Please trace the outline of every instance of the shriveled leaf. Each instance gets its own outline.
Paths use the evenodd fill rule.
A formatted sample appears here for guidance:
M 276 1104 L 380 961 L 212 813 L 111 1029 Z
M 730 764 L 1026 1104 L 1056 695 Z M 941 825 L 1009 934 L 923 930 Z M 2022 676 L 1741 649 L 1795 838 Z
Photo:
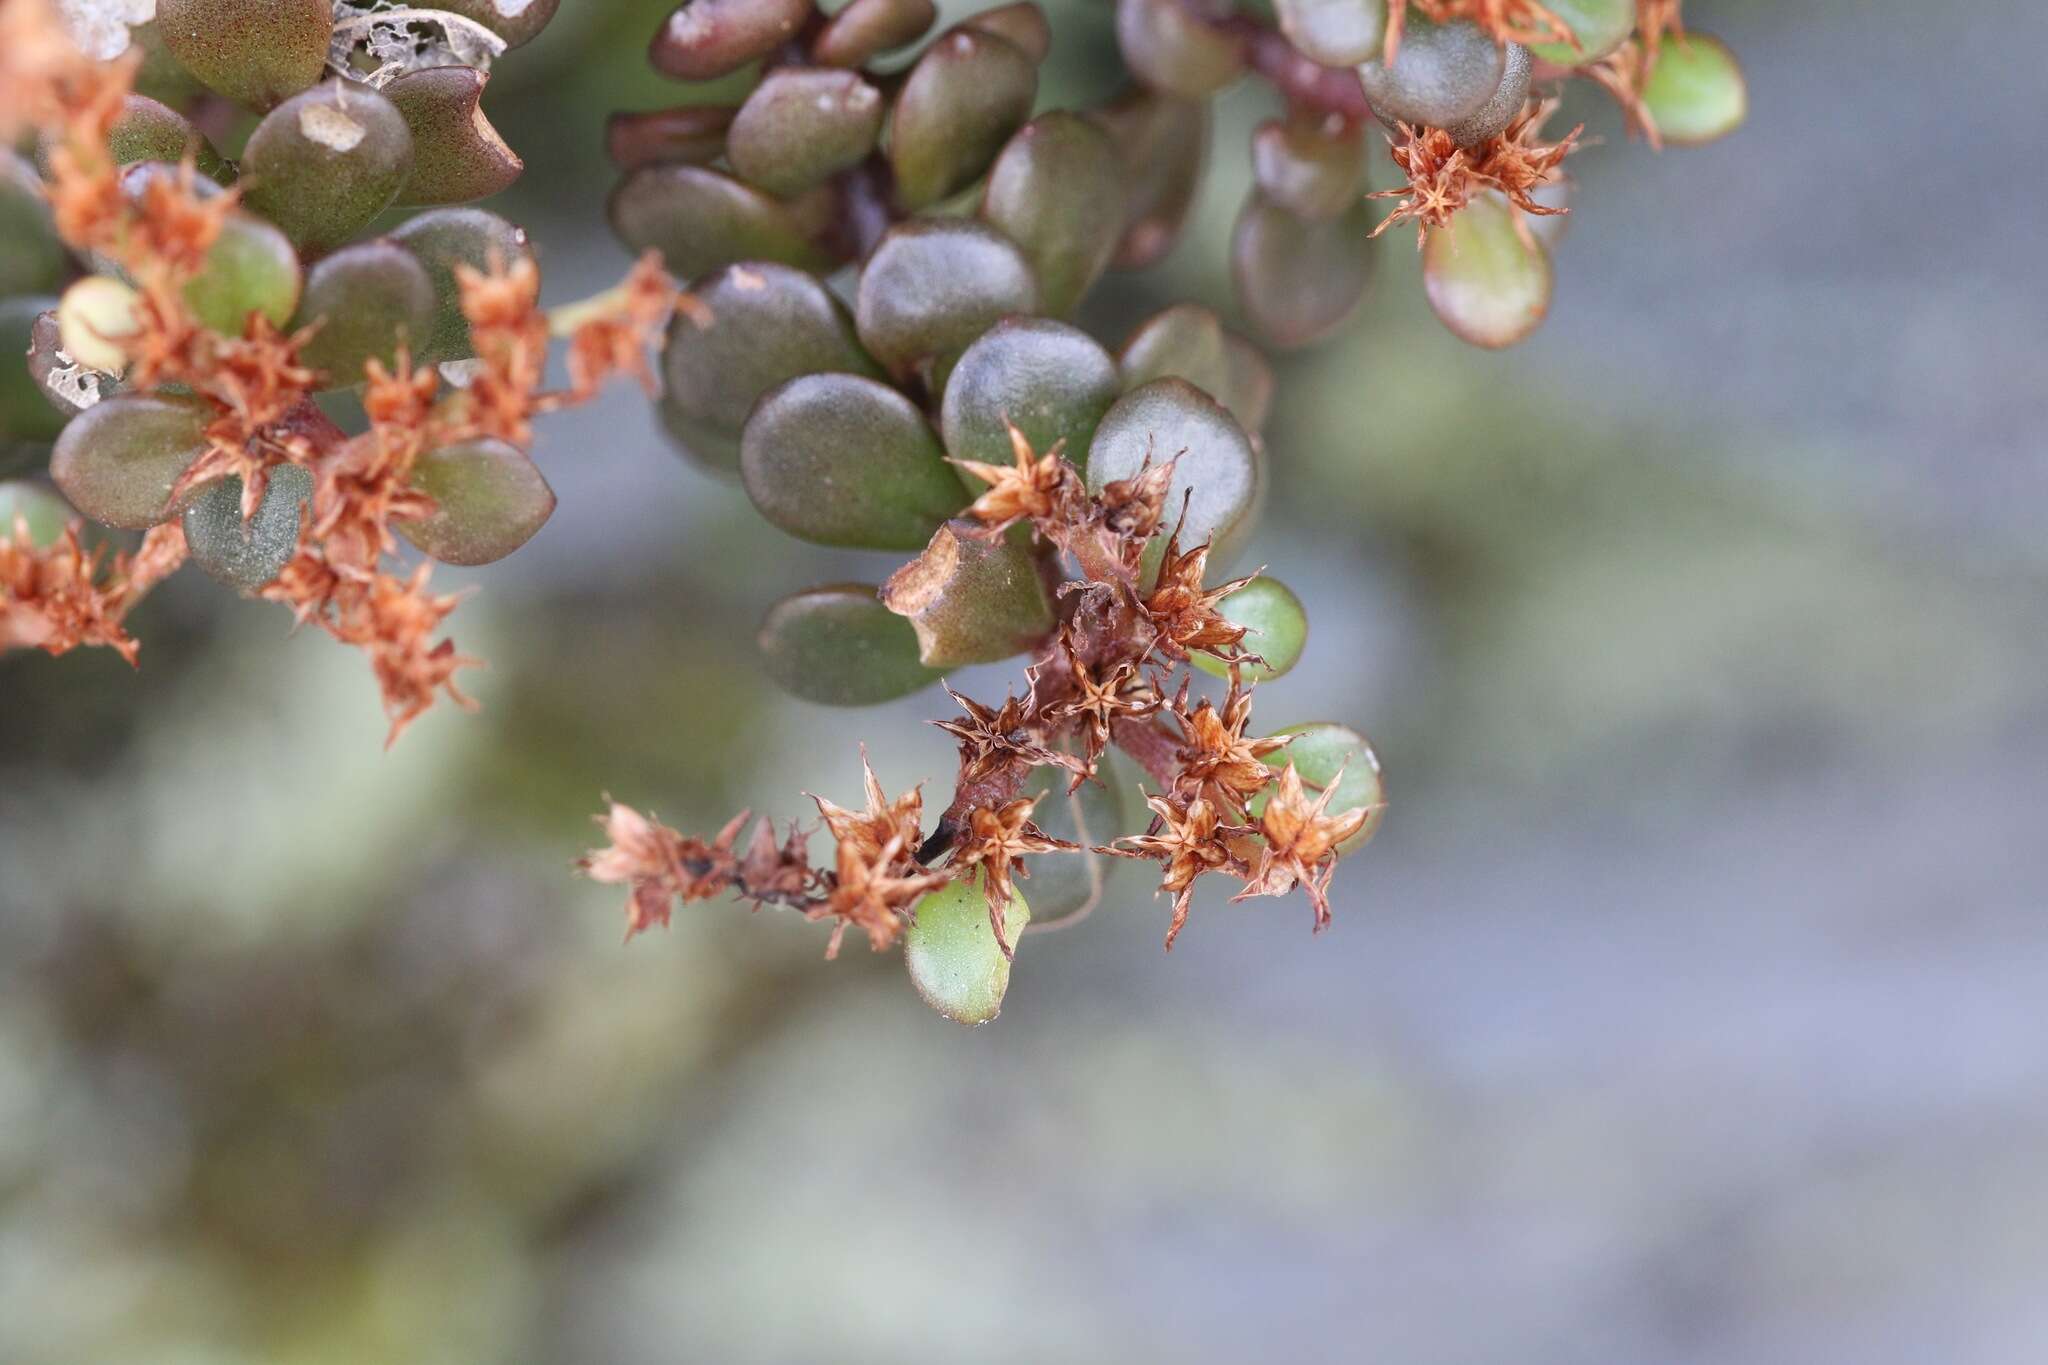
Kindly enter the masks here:
M 656 32 L 649 49 L 649 59 L 657 70 L 678 80 L 705 82 L 726 75 L 765 55 L 796 36 L 811 10 L 810 0 L 684 0 Z
M 1228 13 L 1229 5 L 1208 0 L 1117 0 L 1115 21 L 1118 43 L 1128 69 L 1149 88 L 1184 99 L 1204 99 L 1235 81 L 1243 73 L 1243 56 L 1239 42 L 1201 21 L 1194 10 L 1206 7 L 1215 18 Z
M 922 999 L 943 1017 L 965 1025 L 979 1025 L 998 1017 L 1009 982 L 1011 964 L 995 938 L 985 895 L 977 882 L 954 881 L 918 901 L 916 919 L 904 937 L 904 957 L 911 980 Z M 1015 891 L 1003 916 L 1004 936 L 1013 946 L 1031 918 L 1030 909 L 1021 893 Z
M 1440 320 L 1459 338 L 1483 348 L 1505 348 L 1531 335 L 1547 313 L 1553 285 L 1552 267 L 1546 250 L 1533 239 L 1526 240 L 1516 231 L 1514 210 L 1500 196 L 1489 194 L 1474 199 L 1447 227 L 1430 231 L 1423 255 L 1423 274 L 1426 296 Z
M 908 209 L 924 208 L 966 186 L 987 169 L 1002 145 L 1029 117 L 1037 86 L 1037 65 L 1028 54 L 1003 37 L 969 28 L 956 28 L 939 37 L 912 68 L 895 101 L 889 136 L 888 158 L 895 175 L 898 199 Z
M 909 622 L 885 608 L 872 584 L 837 584 L 814 588 L 785 597 L 768 610 L 756 639 L 766 671 L 783 689 L 805 700 L 829 706 L 867 706 L 906 696 L 936 682 L 943 674 L 920 663 L 917 637 Z
M 612 194 L 609 211 L 615 231 L 632 250 L 657 249 L 670 272 L 690 279 L 739 260 L 773 261 L 806 269 L 822 269 L 831 262 L 810 240 L 790 210 L 774 198 L 719 172 L 694 165 L 649 165 L 629 174 Z
M 1340 855 L 1356 851 L 1373 837 L 1382 820 L 1386 799 L 1380 763 L 1366 738 L 1351 728 L 1330 722 L 1315 722 L 1285 728 L 1274 734 L 1293 737 L 1285 747 L 1266 756 L 1264 762 L 1279 771 L 1292 761 L 1312 801 L 1334 781 L 1336 786 L 1325 812 L 1331 817 L 1364 807 L 1370 812 L 1359 832 L 1338 846 Z M 1270 793 L 1262 793 L 1249 804 L 1253 819 L 1262 814 Z
M 1126 394 L 1105 415 L 1091 444 L 1087 472 L 1089 490 L 1099 492 L 1106 483 L 1136 478 L 1148 460 L 1155 465 L 1176 461 L 1166 504 L 1169 525 L 1188 496 L 1181 536 L 1183 548 L 1214 536 L 1218 562 L 1227 560 L 1250 530 L 1262 478 L 1258 453 L 1238 422 L 1212 398 L 1180 378 L 1156 379 Z
M 480 103 L 488 80 L 487 73 L 470 67 L 436 67 L 408 73 L 391 80 L 383 90 L 411 130 L 413 146 L 411 169 L 396 197 L 403 206 L 427 206 L 468 203 L 509 189 L 524 170 L 523 160 L 509 147 L 485 116 Z
M 1124 230 L 1123 172 L 1120 158 L 1106 135 L 1080 115 L 1057 110 L 1030 121 L 1012 137 L 992 167 L 981 203 L 980 216 L 1022 247 L 1039 281 L 1039 307 L 1049 315 L 1064 316 L 1072 312 L 1110 263 Z
M 791 267 L 762 261 L 729 265 L 698 282 L 692 292 L 710 316 L 706 322 L 693 313 L 678 313 L 670 327 L 662 362 L 667 396 L 680 416 L 737 437 L 758 398 L 769 390 L 803 374 L 840 371 L 881 379 L 883 370 L 860 348 L 848 310 L 813 275 Z
M 171 516 L 170 493 L 178 478 L 206 448 L 205 431 L 213 409 L 200 399 L 148 393 L 127 393 L 106 399 L 72 419 L 58 438 L 51 459 L 51 476 L 67 499 L 82 513 L 104 524 L 125 529 L 147 529 Z
M 825 545 L 903 550 L 922 548 L 934 531 L 968 501 L 964 487 L 944 458 L 937 438 L 914 404 L 890 387 L 855 374 L 806 374 L 772 390 L 761 399 L 742 432 L 741 469 L 747 492 L 767 519 L 794 536 Z
M 414 138 L 405 118 L 388 97 L 371 87 L 335 80 L 290 98 L 268 114 L 252 134 L 243 154 L 244 203 L 279 227 L 299 248 L 316 253 L 330 250 L 350 240 L 393 201 L 413 169 Z
M 1505 69 L 1505 52 L 1488 33 L 1466 19 L 1438 25 L 1411 13 L 1393 66 L 1376 57 L 1359 68 L 1360 83 L 1374 110 L 1383 118 L 1445 129 L 1477 112 L 1498 89 Z
M 1656 66 L 1642 92 L 1643 101 L 1665 142 L 1678 145 L 1700 145 L 1734 132 L 1746 118 L 1748 99 L 1745 78 L 1735 57 L 1719 39 L 1690 30 L 1682 37 L 1667 38 Z
M 890 229 L 874 249 L 860 275 L 855 304 L 856 331 L 868 351 L 898 377 L 909 377 L 928 367 L 943 369 L 996 320 L 1008 314 L 1027 314 L 1037 311 L 1037 282 L 1021 250 L 1005 236 L 978 222 L 953 220 L 912 220 Z
M 728 133 L 727 153 L 734 171 L 746 181 L 774 195 L 787 197 L 811 188 L 863 160 L 878 142 L 885 110 L 881 92 L 853 72 L 826 68 L 781 67 L 767 74 L 741 107 Z
M 1246 682 L 1257 683 L 1284 676 L 1298 663 L 1307 643 L 1308 619 L 1298 596 L 1277 580 L 1263 574 L 1222 600 L 1216 608 L 1226 620 L 1248 628 L 1243 647 L 1264 660 L 1264 664 L 1248 663 L 1241 666 L 1241 675 Z M 1230 666 L 1210 653 L 1195 652 L 1190 661 L 1197 668 L 1218 677 L 1229 677 Z
M 1232 269 L 1238 300 L 1260 336 L 1275 347 L 1299 347 L 1324 338 L 1341 326 L 1365 297 L 1377 258 L 1370 236 L 1375 216 L 1363 200 L 1338 219 L 1320 222 L 1303 219 L 1255 195 L 1246 200 L 1232 235 Z
M 365 362 L 373 357 L 390 368 L 402 343 L 416 356 L 429 346 L 435 329 L 437 301 L 433 281 L 425 265 L 409 250 L 386 238 L 349 245 L 321 259 L 310 270 L 293 329 L 317 323 L 318 330 L 301 355 L 307 365 L 324 373 L 328 386 L 343 387 L 362 382 Z
M 254 514 L 245 522 L 242 515 L 243 482 L 235 476 L 217 480 L 196 491 L 184 506 L 182 525 L 194 563 L 210 576 L 242 593 L 250 593 L 275 579 L 296 551 L 304 508 L 313 495 L 311 473 L 295 463 L 272 468 Z
M 920 660 L 929 667 L 946 670 L 970 664 L 995 662 L 1036 647 L 1054 627 L 1053 607 L 1035 559 L 1016 538 L 1004 537 L 992 540 L 973 534 L 979 524 L 961 521 L 939 527 L 920 556 L 904 566 L 883 585 L 880 596 L 889 610 L 909 620 L 917 636 Z
M 499 215 L 477 208 L 451 207 L 423 212 L 392 229 L 388 239 L 413 254 L 426 269 L 435 295 L 435 320 L 423 348 L 416 346 L 414 360 L 429 364 L 473 355 L 468 323 L 460 309 L 454 269 L 459 263 L 480 270 L 509 265 L 532 254 L 526 232 Z
M 525 544 L 551 516 L 557 499 L 536 465 L 523 451 L 503 440 L 484 436 L 422 454 L 414 468 L 411 484 L 434 499 L 438 510 L 425 520 L 396 522 L 398 531 L 411 543 L 440 562 L 457 565 L 483 565 L 502 559 Z
M 255 109 L 266 110 L 315 84 L 325 71 L 334 19 L 331 0 L 158 0 L 156 20 L 165 47 L 194 77 L 216 92 Z
M 1036 452 L 1045 453 L 1063 441 L 1067 459 L 1085 469 L 1089 445 L 1100 420 L 1121 391 L 1117 369 L 1107 352 L 1087 334 L 1066 324 L 1043 318 L 1008 318 L 994 325 L 963 352 L 948 379 L 941 407 L 941 429 L 947 451 L 953 458 L 1007 466 L 1014 458 L 1007 424 L 1019 428 Z

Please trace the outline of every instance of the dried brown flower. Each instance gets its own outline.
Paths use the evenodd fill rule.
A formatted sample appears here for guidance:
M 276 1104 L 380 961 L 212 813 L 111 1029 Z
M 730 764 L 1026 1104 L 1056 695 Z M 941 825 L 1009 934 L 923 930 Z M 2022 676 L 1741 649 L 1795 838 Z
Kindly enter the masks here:
M 1401 200 L 1371 235 L 1376 237 L 1400 222 L 1413 221 L 1417 226 L 1418 248 L 1426 242 L 1428 227 L 1445 227 L 1479 192 L 1498 190 L 1521 213 L 1537 216 L 1559 215 L 1569 210 L 1539 203 L 1531 197 L 1533 191 L 1556 180 L 1561 162 L 1577 148 L 1581 124 L 1556 143 L 1540 143 L 1541 127 L 1558 106 L 1557 100 L 1532 101 L 1501 134 L 1471 149 L 1462 148 L 1446 130 L 1398 124 L 1399 139 L 1389 138 L 1391 157 L 1410 179 L 1407 187 L 1378 192 L 1367 197 Z
M 919 899 L 951 881 L 950 874 L 918 871 L 902 839 L 892 839 L 869 858 L 854 844 L 843 840 L 837 845 L 835 877 L 825 900 L 809 912 L 810 918 L 837 920 L 825 952 L 828 959 L 836 957 L 846 930 L 857 926 L 868 934 L 871 950 L 880 952 L 896 944 Z
M 1154 831 L 1116 841 L 1129 847 L 1107 846 L 1098 850 L 1120 856 L 1150 859 L 1164 863 L 1160 891 L 1174 896 L 1172 918 L 1164 941 L 1169 952 L 1185 923 L 1195 881 L 1210 872 L 1235 870 L 1240 865 L 1229 848 L 1228 837 L 1242 830 L 1225 824 L 1216 808 L 1199 797 L 1183 804 L 1166 797 L 1147 795 L 1146 804 L 1155 813 Z
M 1273 781 L 1273 771 L 1262 759 L 1286 745 L 1283 737 L 1246 738 L 1244 731 L 1251 715 L 1252 692 L 1233 681 L 1220 708 L 1206 699 L 1190 712 L 1184 706 L 1184 696 L 1172 708 L 1184 739 L 1178 754 L 1180 769 L 1175 785 L 1176 794 L 1205 800 L 1227 815 L 1242 816 L 1249 802 Z
M 1334 874 L 1338 845 L 1361 829 L 1372 812 L 1363 806 L 1333 817 L 1324 813 L 1338 783 L 1334 780 L 1310 803 L 1295 765 L 1290 762 L 1282 772 L 1277 789 L 1260 817 L 1259 826 L 1264 842 L 1244 889 L 1234 900 L 1281 895 L 1300 884 L 1312 903 L 1318 932 L 1331 922 L 1326 890 Z
M 916 786 L 892 801 L 887 797 L 873 771 L 864 745 L 861 750 L 866 810 L 854 811 L 811 795 L 833 838 L 842 846 L 852 846 L 863 858 L 872 859 L 891 841 L 915 851 L 921 839 L 922 786 Z
M 642 254 L 619 287 L 577 308 L 557 310 L 549 317 L 552 330 L 569 338 L 567 363 L 571 384 L 565 401 L 582 402 L 594 396 L 608 377 L 622 374 L 636 379 L 651 398 L 659 387 L 646 358 L 672 313 L 681 308 L 703 325 L 709 323 L 709 310 L 692 297 L 680 294 L 673 278 L 663 269 L 659 252 L 651 250 Z
M 1247 575 L 1207 589 L 1203 582 L 1212 543 L 1206 541 L 1182 553 L 1179 547 L 1178 531 L 1167 542 L 1153 591 L 1144 599 L 1143 608 L 1157 634 L 1155 648 L 1172 659 L 1183 660 L 1196 649 L 1226 660 L 1242 657 L 1246 628 L 1232 623 L 1216 610 L 1216 604 L 1249 583 L 1255 575 Z
M 1020 860 L 1026 854 L 1045 852 L 1079 852 L 1079 845 L 1046 835 L 1030 818 L 1038 798 L 1019 798 L 997 808 L 977 807 L 967 813 L 959 841 L 954 846 L 950 864 L 957 874 L 971 868 L 980 868 L 994 936 L 1005 957 L 1014 955 L 1003 922 L 1013 895 L 1012 874 L 1022 879 L 1030 875 Z
M 40 547 L 33 542 L 25 519 L 17 518 L 13 525 L 0 529 L 0 648 L 40 648 L 55 656 L 81 646 L 111 647 L 133 666 L 140 646 L 122 627 L 126 614 L 160 581 L 183 563 L 187 552 L 182 531 L 174 524 L 152 529 L 136 553 L 117 555 L 109 573 L 101 576 L 102 550 L 85 551 L 79 537 L 84 523 L 74 520 L 53 543 Z
M 964 514 L 982 523 L 982 534 L 997 537 L 1022 520 L 1039 521 L 1055 517 L 1065 507 L 1072 506 L 1079 495 L 1079 477 L 1063 457 L 1064 442 L 1058 442 L 1043 456 L 1036 455 L 1024 433 L 1012 423 L 1006 423 L 1015 461 L 1011 467 L 955 458 L 949 461 L 989 485 Z

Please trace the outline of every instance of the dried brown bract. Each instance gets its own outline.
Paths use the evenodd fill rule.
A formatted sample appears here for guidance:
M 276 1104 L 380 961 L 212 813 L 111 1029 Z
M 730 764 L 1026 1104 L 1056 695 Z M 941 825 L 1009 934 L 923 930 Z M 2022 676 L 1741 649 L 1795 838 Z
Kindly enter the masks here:
M 73 521 L 52 544 L 36 546 L 25 520 L 18 518 L 12 526 L 0 528 L 0 648 L 40 648 L 55 656 L 81 646 L 109 646 L 134 666 L 140 646 L 121 625 L 126 615 L 154 585 L 183 563 L 186 553 L 183 535 L 176 525 L 154 528 L 134 554 L 117 554 L 109 571 L 102 574 L 103 549 L 85 550 L 80 538 L 84 523 Z
M 1063 443 L 1056 443 L 1043 457 L 1036 454 L 1024 434 L 1013 424 L 1006 424 L 1015 460 L 1011 467 L 955 458 L 951 462 L 989 485 L 963 515 L 982 523 L 981 533 L 993 539 L 1021 521 L 1049 522 L 1081 497 L 1079 477 L 1063 456 Z
M 1426 242 L 1429 227 L 1444 228 L 1476 195 L 1489 189 L 1503 194 L 1519 213 L 1546 217 L 1569 212 L 1565 208 L 1543 205 L 1531 197 L 1534 191 L 1557 180 L 1561 163 L 1577 148 L 1581 124 L 1556 143 L 1540 142 L 1542 126 L 1558 106 L 1555 100 L 1532 101 L 1501 134 L 1473 148 L 1462 148 L 1446 130 L 1398 124 L 1399 138 L 1389 138 L 1390 155 L 1410 180 L 1405 188 L 1377 192 L 1368 198 L 1392 198 L 1401 201 L 1373 231 L 1375 238 L 1400 222 L 1416 222 L 1418 248 Z
M 1285 738 L 1248 738 L 1244 732 L 1251 716 L 1252 692 L 1233 681 L 1221 707 L 1206 699 L 1192 710 L 1186 709 L 1184 691 L 1171 708 L 1182 733 L 1182 745 L 1178 753 L 1180 765 L 1174 789 L 1178 795 L 1202 799 L 1227 815 L 1242 817 L 1249 803 L 1273 781 L 1273 771 L 1262 759 L 1285 746 Z
M 1245 656 L 1242 644 L 1247 628 L 1229 622 L 1216 608 L 1218 603 L 1253 580 L 1250 574 L 1210 588 L 1203 585 L 1212 545 L 1207 541 L 1181 552 L 1178 530 L 1167 542 L 1154 589 L 1144 600 L 1143 609 L 1156 632 L 1155 648 L 1170 659 L 1185 660 L 1192 651 L 1207 652 L 1227 661 Z
M 1307 799 L 1296 767 L 1289 762 L 1258 823 L 1264 838 L 1243 891 L 1233 899 L 1240 901 L 1257 896 L 1278 896 L 1301 885 L 1313 908 L 1318 932 L 1331 922 L 1326 890 L 1334 873 L 1338 845 L 1358 832 L 1373 813 L 1363 806 L 1332 817 L 1325 812 L 1337 784 L 1334 780 L 1312 802 Z
M 968 812 L 959 841 L 954 846 L 950 864 L 956 875 L 977 868 L 983 871 L 982 885 L 987 899 L 991 926 L 1003 955 L 1012 957 L 1014 950 L 1006 935 L 1003 921 L 1013 895 L 1012 876 L 1025 879 L 1029 875 L 1021 860 L 1026 853 L 1080 852 L 1080 845 L 1048 836 L 1030 820 L 1037 798 L 1019 798 L 996 808 L 978 807 Z
M 1173 914 L 1164 943 L 1169 952 L 1187 920 L 1194 883 L 1207 874 L 1220 871 L 1231 872 L 1242 866 L 1229 846 L 1229 838 L 1243 829 L 1225 824 L 1215 806 L 1198 797 L 1184 803 L 1165 797 L 1147 795 L 1146 804 L 1155 814 L 1153 831 L 1117 841 L 1128 849 L 1111 845 L 1098 850 L 1120 856 L 1150 859 L 1163 863 L 1160 891 L 1173 896 Z

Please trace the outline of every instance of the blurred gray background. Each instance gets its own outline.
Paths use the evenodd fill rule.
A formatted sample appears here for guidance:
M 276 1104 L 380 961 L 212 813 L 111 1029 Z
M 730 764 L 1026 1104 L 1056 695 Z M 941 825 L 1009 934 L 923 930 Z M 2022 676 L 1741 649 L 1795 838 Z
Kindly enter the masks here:
M 1264 722 L 1343 719 L 1375 737 L 1394 801 L 1378 842 L 1345 865 L 1332 932 L 1313 938 L 1305 905 L 1204 898 L 1170 959 L 1159 950 L 1167 912 L 1133 869 L 1083 930 L 1027 940 L 1002 1020 L 968 1033 L 926 1012 L 891 955 L 821 960 L 817 928 L 709 904 L 621 950 L 619 896 L 570 876 L 602 791 L 698 826 L 745 806 L 798 815 L 801 787 L 849 800 L 865 738 L 891 788 L 950 776 L 936 693 L 867 713 L 829 713 L 775 695 L 748 655 L 757 614 L 785 590 L 892 565 L 798 546 L 759 523 L 741 493 L 674 458 L 635 393 L 550 422 L 539 451 L 562 508 L 531 547 L 483 573 L 455 622 L 482 713 L 434 712 L 391 751 L 362 659 L 198 579 L 177 579 L 140 614 L 141 673 L 106 655 L 0 660 L 0 1362 L 228 1365 L 1360 1360 L 1437 1363 L 2033 1362 L 2048 1356 L 2048 797 L 2048 483 L 2039 62 L 2048 26 L 2037 4 L 1693 0 L 1688 19 L 1734 45 L 1751 78 L 1750 126 L 1717 147 L 1652 156 L 1598 102 L 1549 325 L 1504 356 L 1466 350 L 1429 317 L 1405 238 L 1386 240 L 1374 297 L 1339 341 L 1285 362 L 1264 544 L 1315 622 L 1305 666 L 1260 693 Z M 678 99 L 640 64 L 654 0 L 572 0 L 545 39 L 500 68 L 491 113 L 530 167 L 506 206 L 541 242 L 551 301 L 597 289 L 625 264 L 602 224 L 601 113 Z M 1174 297 L 1228 304 L 1224 251 L 1264 91 L 1226 96 L 1199 223 L 1166 266 L 1112 283 L 1090 317 L 1108 339 Z M 1046 105 L 1101 98 L 1117 78 L 1104 7 L 1055 7 Z

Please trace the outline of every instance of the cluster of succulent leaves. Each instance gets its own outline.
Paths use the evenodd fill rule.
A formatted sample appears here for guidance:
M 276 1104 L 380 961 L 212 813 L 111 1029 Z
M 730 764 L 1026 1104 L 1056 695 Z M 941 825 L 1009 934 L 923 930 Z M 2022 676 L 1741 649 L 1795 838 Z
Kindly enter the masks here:
M 199 196 L 236 195 L 202 268 L 183 290 L 192 320 L 226 338 L 240 338 L 259 318 L 282 333 L 308 336 L 297 355 L 327 406 L 344 415 L 369 362 L 439 364 L 452 384 L 472 351 L 455 279 L 459 265 L 481 270 L 532 257 L 522 229 L 469 203 L 507 188 L 523 167 L 479 109 L 492 58 L 533 38 L 554 14 L 558 0 L 440 0 L 433 9 L 402 8 L 381 0 L 156 0 L 156 4 L 130 5 L 74 5 L 64 11 L 72 37 L 90 58 L 141 61 L 110 137 L 122 192 L 138 202 L 152 178 L 196 173 Z M 123 323 L 132 323 L 133 283 L 118 262 L 70 250 L 55 232 L 45 179 L 55 135 L 0 149 L 0 345 L 28 361 L 0 366 L 0 475 L 45 470 L 56 489 L 33 477 L 7 485 L 9 506 L 38 510 L 28 523 L 53 538 L 72 508 L 106 527 L 137 530 L 179 520 L 197 565 L 242 593 L 275 579 L 298 545 L 312 482 L 300 466 L 275 464 L 259 505 L 248 510 L 234 476 L 171 493 L 206 445 L 211 408 L 174 384 L 149 391 L 124 384 Z M 554 496 L 525 452 L 489 437 L 426 453 L 412 475 L 439 510 L 397 527 L 419 550 L 446 563 L 479 564 L 512 552 L 548 518 Z

